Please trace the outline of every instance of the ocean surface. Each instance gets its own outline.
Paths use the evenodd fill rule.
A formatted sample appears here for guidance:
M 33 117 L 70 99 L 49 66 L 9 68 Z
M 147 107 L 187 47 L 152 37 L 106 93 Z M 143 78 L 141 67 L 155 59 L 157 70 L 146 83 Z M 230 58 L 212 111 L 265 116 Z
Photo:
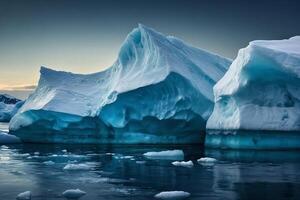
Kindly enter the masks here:
M 21 144 L 17 145 L 0 145 L 0 200 L 14 200 L 18 194 L 28 190 L 32 192 L 32 200 L 55 200 L 64 199 L 62 194 L 65 190 L 78 188 L 88 193 L 80 199 L 82 200 L 143 200 L 154 199 L 154 195 L 160 192 L 178 190 L 191 193 L 190 200 L 218 199 L 268 199 L 272 200 L 281 199 L 300 199 L 300 151 L 235 151 L 205 150 L 197 145 L 171 146 L 137 145 L 57 145 L 35 144 Z M 191 160 L 195 163 L 192 168 L 173 166 L 171 158 L 152 159 L 147 158 L 142 154 L 152 151 L 174 150 L 173 149 L 184 150 L 184 160 Z M 212 157 L 218 160 L 215 164 L 206 163 L 198 164 L 197 159 L 205 156 Z M 0 129 L 7 129 L 7 124 L 1 123 Z

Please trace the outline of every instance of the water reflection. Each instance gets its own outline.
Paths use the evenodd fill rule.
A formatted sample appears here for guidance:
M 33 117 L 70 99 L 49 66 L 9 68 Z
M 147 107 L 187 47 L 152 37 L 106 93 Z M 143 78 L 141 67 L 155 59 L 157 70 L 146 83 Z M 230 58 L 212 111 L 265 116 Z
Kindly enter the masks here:
M 32 191 L 33 200 L 63 199 L 61 194 L 65 189 L 78 188 L 88 193 L 81 200 L 108 199 L 140 199 L 152 199 L 156 193 L 167 190 L 183 190 L 191 193 L 191 199 L 299 199 L 300 183 L 300 161 L 299 152 L 285 151 L 280 152 L 268 151 L 225 151 L 209 150 L 203 151 L 198 145 L 176 146 L 167 146 L 135 145 L 131 146 L 101 145 L 48 145 L 25 144 L 21 145 L 11 145 L 7 147 L 3 146 L 0 150 L 0 199 L 14 199 L 18 193 L 28 190 Z M 180 149 L 184 151 L 185 160 L 192 160 L 195 164 L 193 168 L 174 167 L 169 160 L 151 160 L 144 157 L 143 153 L 151 151 L 161 151 L 170 149 Z M 197 164 L 196 160 L 204 156 L 215 157 L 218 161 L 215 165 L 207 166 Z M 92 167 L 87 170 L 64 170 L 65 165 L 70 164 L 84 164 Z

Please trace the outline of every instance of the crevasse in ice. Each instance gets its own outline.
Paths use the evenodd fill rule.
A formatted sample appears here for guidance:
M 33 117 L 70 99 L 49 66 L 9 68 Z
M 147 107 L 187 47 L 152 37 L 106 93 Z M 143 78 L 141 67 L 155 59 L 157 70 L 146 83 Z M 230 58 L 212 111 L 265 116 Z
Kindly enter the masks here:
M 240 50 L 238 55 L 222 79 L 220 79 L 214 87 L 215 103 L 214 110 L 207 123 L 208 133 L 206 137 L 206 146 L 224 148 L 300 148 L 300 35 L 286 40 L 256 41 L 251 42 L 248 47 Z
M 197 143 L 202 141 L 206 122 L 213 109 L 213 96 L 212 87 L 224 74 L 232 61 L 197 48 L 191 47 L 175 37 L 166 36 L 142 25 L 138 25 L 127 37 L 121 48 L 117 61 L 107 70 L 97 73 L 85 75 L 56 71 L 42 67 L 38 87 L 10 123 L 10 132 L 20 137 L 23 141 L 34 142 L 93 143 Z

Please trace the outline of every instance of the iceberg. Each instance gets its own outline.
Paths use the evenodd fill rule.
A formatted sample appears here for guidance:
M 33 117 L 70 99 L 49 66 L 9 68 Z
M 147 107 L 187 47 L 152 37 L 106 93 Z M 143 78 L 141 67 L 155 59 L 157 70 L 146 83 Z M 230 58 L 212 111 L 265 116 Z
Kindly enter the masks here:
M 275 149 L 296 148 L 300 148 L 300 35 L 286 40 L 256 41 L 251 42 L 248 47 L 240 50 L 237 57 L 232 64 L 222 79 L 220 79 L 214 87 L 215 103 L 214 110 L 207 123 L 207 133 L 205 143 L 207 147 L 222 148 Z
M 9 122 L 13 116 L 17 113 L 18 109 L 22 106 L 24 102 L 16 98 L 6 94 L 0 94 L 0 122 Z
M 224 74 L 232 61 L 206 51 L 188 45 L 173 36 L 166 36 L 154 30 L 143 25 L 138 25 L 127 37 L 120 50 L 117 61 L 109 68 L 101 72 L 84 75 L 52 70 L 41 66 L 41 75 L 37 88 L 10 122 L 10 132 L 21 138 L 24 142 L 63 143 L 120 143 L 124 144 L 149 143 L 155 144 L 160 143 L 203 143 L 206 122 L 213 109 L 213 86 Z

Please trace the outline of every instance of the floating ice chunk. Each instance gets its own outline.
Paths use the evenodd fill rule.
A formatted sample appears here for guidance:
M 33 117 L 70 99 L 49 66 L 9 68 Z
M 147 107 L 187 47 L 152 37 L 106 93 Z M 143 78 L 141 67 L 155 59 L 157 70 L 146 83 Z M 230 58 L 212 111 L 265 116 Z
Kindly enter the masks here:
M 86 193 L 86 192 L 83 191 L 79 189 L 69 189 L 65 191 L 64 191 L 62 195 L 66 198 L 69 199 L 78 199 L 87 194 Z
M 217 159 L 209 157 L 204 157 L 199 159 L 196 161 L 200 164 L 204 166 L 213 166 L 215 163 L 216 165 Z
M 172 165 L 177 166 L 186 167 L 190 168 L 194 166 L 193 162 L 191 160 L 189 161 L 176 161 L 172 162 Z
M 153 152 L 149 152 L 142 154 L 146 157 L 150 159 L 157 159 L 174 160 L 183 160 L 184 158 L 184 154 L 182 150 L 165 150 L 167 151 Z
M 34 156 L 35 154 L 37 156 L 41 154 L 38 152 L 34 152 Z
M 155 195 L 154 197 L 158 199 L 169 200 L 176 200 L 185 199 L 189 197 L 190 197 L 190 193 L 182 191 L 164 191 L 166 192 L 161 192 Z
M 1 145 L 1 149 L 9 149 L 9 147 L 5 145 Z
M 64 153 L 67 153 L 67 150 L 65 149 L 61 151 Z
M 130 159 L 134 158 L 134 156 L 123 156 L 124 159 Z
M 31 200 L 31 192 L 30 191 L 26 191 L 26 192 L 21 193 L 15 198 L 18 200 Z
M 93 167 L 89 165 L 85 164 L 68 164 L 62 169 L 67 170 L 91 170 Z
M 19 138 L 13 135 L 11 135 L 7 133 L 0 131 L 0 144 L 4 144 L 15 143 L 19 143 L 21 142 Z
M 44 164 L 48 165 L 52 165 L 56 164 L 52 161 L 46 161 L 42 163 L 44 163 Z

